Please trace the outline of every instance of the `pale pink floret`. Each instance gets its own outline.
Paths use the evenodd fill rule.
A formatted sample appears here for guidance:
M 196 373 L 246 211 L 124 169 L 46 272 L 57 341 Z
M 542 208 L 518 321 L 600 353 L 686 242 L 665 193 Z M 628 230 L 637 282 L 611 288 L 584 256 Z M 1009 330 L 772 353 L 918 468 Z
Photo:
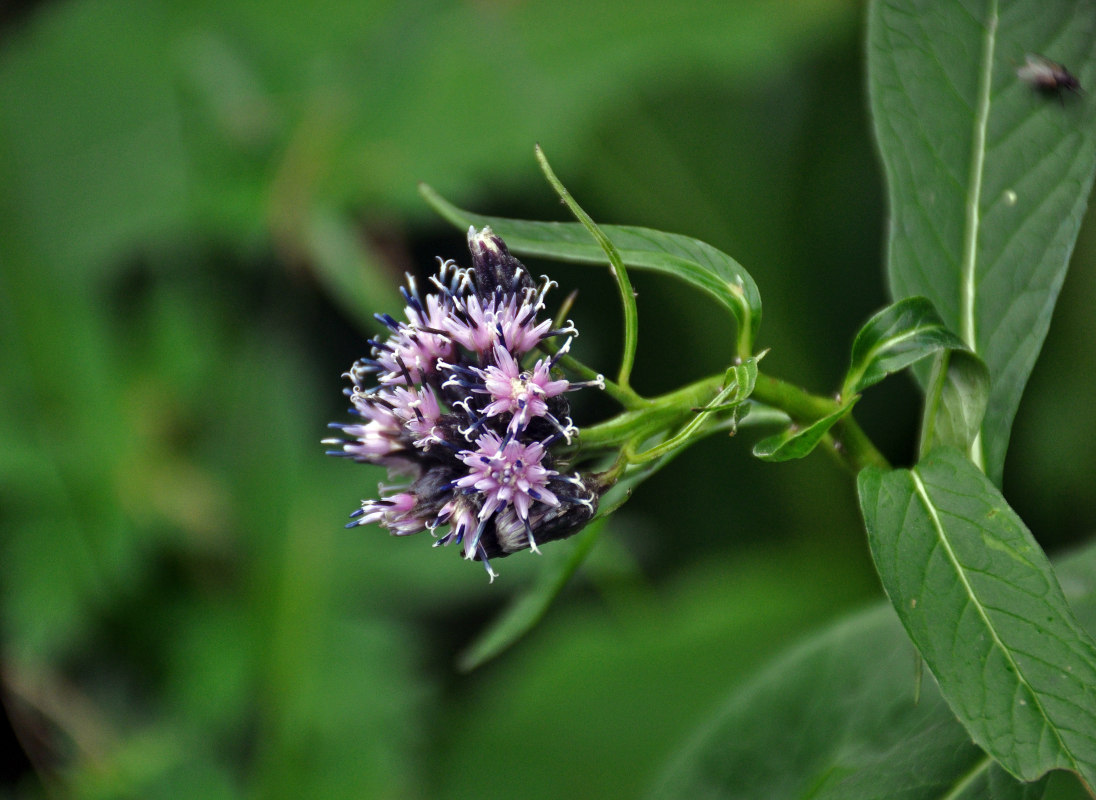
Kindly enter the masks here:
M 439 440 L 436 430 L 442 411 L 432 388 L 427 385 L 420 388 L 397 387 L 392 394 L 394 415 L 404 422 L 408 431 L 414 436 L 413 441 L 416 446 L 421 446 L 427 442 Z
M 485 301 L 473 294 L 460 301 L 463 318 L 451 317 L 445 321 L 445 329 L 454 341 L 474 353 L 485 354 L 500 345 L 518 355 L 524 354 L 537 345 L 551 330 L 551 320 L 536 321 L 537 306 L 531 304 L 529 295 L 520 303 L 515 295 L 494 295 Z
M 369 500 L 362 503 L 363 512 L 358 521 L 359 526 L 375 522 L 390 530 L 393 535 L 408 535 L 418 533 L 426 529 L 426 522 L 412 514 L 418 499 L 416 495 L 408 492 L 401 492 L 380 500 Z
M 400 438 L 402 422 L 389 408 L 371 401 L 372 395 L 355 392 L 351 397 L 352 402 L 359 414 L 368 421 L 363 424 L 353 424 L 341 426 L 344 433 L 357 441 L 344 442 L 343 449 L 347 454 L 361 458 L 383 457 L 403 448 Z
M 567 391 L 571 384 L 566 380 L 551 380 L 549 359 L 540 359 L 531 371 L 522 371 L 518 362 L 502 346 L 496 346 L 494 352 L 496 365 L 478 371 L 483 378 L 485 390 L 493 400 L 484 410 L 486 416 L 491 417 L 506 413 L 514 414 L 512 425 L 514 430 L 522 430 L 530 419 L 546 415 L 548 410 L 546 400 Z
M 426 332 L 415 326 L 409 326 L 401 324 L 397 333 L 390 336 L 386 343 L 388 349 L 376 355 L 376 361 L 385 370 L 378 374 L 378 381 L 384 385 L 399 385 L 407 383 L 407 372 L 413 382 L 420 382 L 424 377 L 435 373 L 438 358 L 448 359 L 452 356 L 454 347 L 451 340 L 446 336 Z
M 547 489 L 548 480 L 559 473 L 541 466 L 546 451 L 541 443 L 522 444 L 514 439 L 503 440 L 491 431 L 477 438 L 477 451 L 464 451 L 457 455 L 469 468 L 469 474 L 456 482 L 456 488 L 474 489 L 484 497 L 485 501 L 479 513 L 480 520 L 486 519 L 502 507 L 512 505 L 520 520 L 526 521 L 533 501 L 552 506 L 560 505 L 557 497 Z

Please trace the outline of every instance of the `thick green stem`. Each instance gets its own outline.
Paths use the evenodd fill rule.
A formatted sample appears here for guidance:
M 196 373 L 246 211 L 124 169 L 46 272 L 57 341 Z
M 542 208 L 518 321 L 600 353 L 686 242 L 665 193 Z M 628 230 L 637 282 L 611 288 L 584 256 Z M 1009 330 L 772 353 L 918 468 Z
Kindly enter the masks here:
M 805 424 L 822 418 L 838 410 L 841 406 L 836 400 L 811 394 L 798 387 L 775 378 L 758 373 L 753 398 L 780 409 L 786 413 L 797 423 Z M 855 473 L 868 466 L 889 468 L 889 464 L 863 431 L 850 413 L 835 424 L 828 436 L 829 451 Z M 845 398 L 846 402 L 853 398 Z

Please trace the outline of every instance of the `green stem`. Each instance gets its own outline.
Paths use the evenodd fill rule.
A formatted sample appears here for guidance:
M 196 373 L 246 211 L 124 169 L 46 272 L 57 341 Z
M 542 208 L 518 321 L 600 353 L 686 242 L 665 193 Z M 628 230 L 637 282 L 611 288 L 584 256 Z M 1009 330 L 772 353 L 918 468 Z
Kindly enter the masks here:
M 683 447 L 705 433 L 703 417 L 716 412 L 710 407 L 728 396 L 723 373 L 708 377 L 656 398 L 644 399 L 627 389 L 629 402 L 641 402 L 642 406 L 625 404 L 627 410 L 605 422 L 583 429 L 578 447 L 585 453 L 619 452 L 620 456 L 610 471 L 617 476 L 630 467 L 643 465 Z M 839 410 L 842 406 L 835 400 L 813 394 L 773 377 L 758 373 L 752 399 L 785 413 L 797 424 L 810 424 Z M 889 464 L 849 413 L 836 424 L 827 436 L 827 450 L 854 473 L 867 466 L 889 468 Z M 643 451 L 641 445 L 654 438 L 670 434 L 668 438 Z M 623 393 L 622 387 L 615 387 L 616 392 Z
M 629 387 L 620 385 L 611 381 L 583 364 L 570 355 L 565 355 L 559 358 L 559 364 L 566 370 L 572 371 L 584 380 L 592 381 L 600 377 L 604 384 L 605 393 L 621 404 L 624 408 L 633 410 L 643 408 L 649 405 L 650 401 L 646 400 Z
M 753 395 L 758 400 L 781 410 L 788 414 L 795 422 L 805 424 L 822 418 L 838 410 L 841 406 L 836 400 L 811 394 L 798 387 L 759 372 Z M 875 466 L 888 469 L 890 465 L 863 431 L 850 413 L 835 424 L 828 437 L 831 446 L 826 448 L 855 473 L 868 466 Z M 853 398 L 845 398 L 846 403 Z
M 637 447 L 645 441 L 658 434 L 675 429 L 691 419 L 696 413 L 694 409 L 705 406 L 722 388 L 723 375 L 714 375 L 657 398 L 642 400 L 644 406 L 631 408 L 600 424 L 583 428 L 580 437 L 580 444 L 583 451 L 614 451 L 626 446 Z

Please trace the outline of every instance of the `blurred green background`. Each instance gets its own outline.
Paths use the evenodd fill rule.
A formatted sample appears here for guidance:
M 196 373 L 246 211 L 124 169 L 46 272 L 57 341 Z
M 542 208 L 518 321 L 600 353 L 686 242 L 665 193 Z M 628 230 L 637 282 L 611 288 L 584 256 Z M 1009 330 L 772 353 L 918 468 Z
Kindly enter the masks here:
M 535 632 L 498 660 L 467 676 L 453 666 L 458 654 L 538 572 L 538 559 L 524 552 L 499 563 L 500 581 L 421 538 L 394 539 L 375 529 L 343 530 L 346 515 L 376 490 L 377 470 L 321 456 L 327 421 L 346 419 L 340 373 L 366 351 L 372 310 L 394 311 L 402 272 L 431 270 L 435 254 L 465 260 L 463 237 L 431 214 L 416 194 L 418 180 L 482 214 L 565 219 L 532 159 L 535 141 L 594 219 L 692 234 L 732 254 L 754 274 L 766 306 L 761 338 L 769 371 L 823 393 L 838 384 L 856 327 L 887 300 L 883 276 L 884 197 L 863 90 L 863 7 L 839 0 L 650 3 L 478 2 L 54 0 L 5 9 L 0 47 L 0 564 L 3 702 L 28 760 L 3 778 L 17 796 L 402 798 L 636 796 L 735 684 L 803 632 L 878 596 L 848 476 L 821 455 L 790 465 L 761 464 L 748 455 L 754 432 L 707 441 L 651 479 L 613 519 L 590 561 Z M 1096 341 L 1088 299 L 1096 295 L 1096 243 L 1087 226 L 1047 346 L 1018 419 L 1005 490 L 1052 554 L 1093 531 Z M 636 387 L 656 393 L 727 365 L 731 328 L 713 303 L 671 282 L 637 274 L 641 328 Z M 579 287 L 577 355 L 611 373 L 619 344 L 619 314 L 608 277 L 590 268 L 535 263 L 567 289 Z M 898 377 L 858 405 L 858 417 L 895 462 L 909 461 L 917 412 L 913 383 Z

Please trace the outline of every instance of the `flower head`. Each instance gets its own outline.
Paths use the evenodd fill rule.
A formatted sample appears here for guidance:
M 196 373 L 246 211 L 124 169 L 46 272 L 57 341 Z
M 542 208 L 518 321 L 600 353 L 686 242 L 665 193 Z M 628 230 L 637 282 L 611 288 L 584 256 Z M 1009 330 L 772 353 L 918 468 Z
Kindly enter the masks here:
M 401 536 L 431 530 L 437 546 L 459 543 L 465 558 L 481 560 L 492 578 L 496 577 L 488 560 L 574 534 L 594 517 L 601 489 L 595 479 L 567 471 L 558 443 L 571 443 L 578 431 L 570 420 L 567 393 L 602 381 L 572 382 L 564 377 L 556 364 L 577 332 L 570 323 L 558 328 L 548 318 L 540 319 L 546 293 L 554 284 L 544 278 L 537 284 L 491 229 L 469 230 L 472 269 L 462 269 L 444 260 L 430 282 L 435 291 L 422 295 L 412 278 L 403 290 L 405 322 L 380 313 L 377 318 L 388 330 L 387 338 L 371 340 L 371 352 L 344 374 L 353 384 L 345 391 L 359 422 L 331 424 L 346 438 L 325 439 L 330 454 L 385 466 L 407 483 L 382 489 L 380 499 L 365 500 L 348 527 L 376 523 Z M 559 349 L 541 347 L 548 339 L 567 336 Z M 556 354 L 533 358 L 537 347 Z

